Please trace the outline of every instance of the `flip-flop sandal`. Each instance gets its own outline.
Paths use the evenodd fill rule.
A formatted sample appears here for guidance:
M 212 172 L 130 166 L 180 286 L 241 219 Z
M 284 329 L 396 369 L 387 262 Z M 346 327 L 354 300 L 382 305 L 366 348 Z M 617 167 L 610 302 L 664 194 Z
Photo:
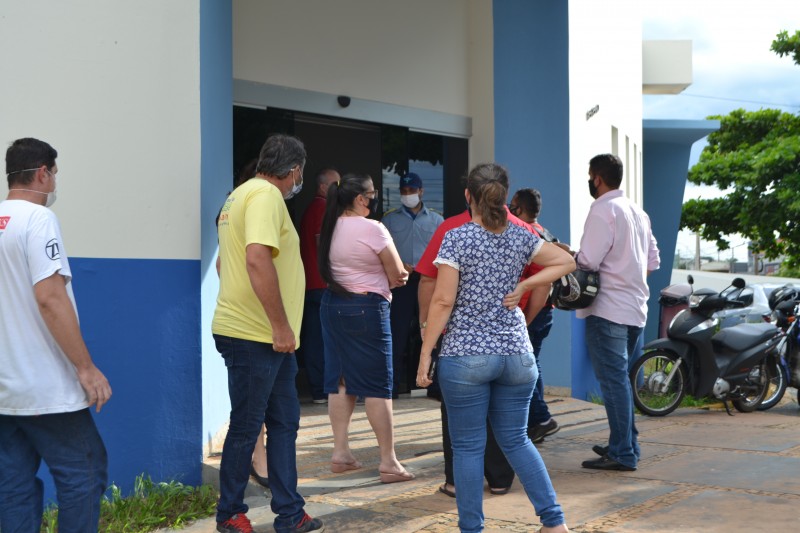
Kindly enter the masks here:
M 439 492 L 444 494 L 452 498 L 455 498 L 456 496 L 455 492 L 448 489 L 447 487 L 447 483 L 443 483 L 438 489 Z

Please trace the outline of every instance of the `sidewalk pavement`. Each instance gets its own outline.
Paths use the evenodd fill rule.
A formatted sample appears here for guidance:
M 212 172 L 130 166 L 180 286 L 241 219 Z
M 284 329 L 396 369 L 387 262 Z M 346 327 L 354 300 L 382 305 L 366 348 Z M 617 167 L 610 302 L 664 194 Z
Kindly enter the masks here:
M 800 419 L 795 390 L 790 388 L 781 404 L 769 411 L 728 416 L 724 410 L 685 408 L 662 418 L 636 417 L 643 456 L 636 472 L 604 472 L 580 468 L 581 461 L 594 457 L 592 445 L 606 443 L 608 432 L 604 407 L 570 398 L 547 397 L 549 407 L 562 429 L 537 446 L 546 463 L 571 530 L 578 533 L 796 531 L 800 522 Z M 373 532 L 392 533 L 457 531 L 456 501 L 437 491 L 444 478 L 438 402 L 422 397 L 402 397 L 394 403 L 396 451 L 403 464 L 417 476 L 414 481 L 385 485 L 379 482 L 377 446 L 362 406 L 357 406 L 351 429 L 351 445 L 364 469 L 335 475 L 328 470 L 332 443 L 326 405 L 303 404 L 297 451 L 299 490 L 307 500 L 306 512 L 323 520 L 328 533 Z M 516 480 L 509 494 L 497 497 L 485 492 L 484 507 L 486 532 L 535 532 L 541 526 L 520 484 Z M 267 492 L 253 482 L 248 489 L 249 516 L 257 532 L 273 532 Z M 213 517 L 186 528 L 187 533 L 210 533 L 216 530 Z M 217 483 L 218 459 L 210 458 L 204 466 L 205 482 Z

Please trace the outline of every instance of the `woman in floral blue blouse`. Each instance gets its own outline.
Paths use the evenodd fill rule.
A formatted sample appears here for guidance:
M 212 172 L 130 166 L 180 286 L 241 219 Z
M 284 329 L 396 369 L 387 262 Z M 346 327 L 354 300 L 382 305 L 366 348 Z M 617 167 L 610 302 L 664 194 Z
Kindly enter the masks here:
M 544 463 L 526 433 L 529 404 L 538 373 L 523 314 L 517 305 L 522 294 L 536 286 L 547 285 L 575 269 L 575 262 L 568 253 L 518 226 L 508 223 L 505 207 L 509 183 L 507 171 L 498 164 L 482 164 L 472 169 L 468 177 L 465 197 L 471 208 L 473 221 L 446 233 L 435 262 L 439 272 L 428 315 L 427 331 L 445 331 L 436 371 L 449 415 L 460 530 L 464 532 L 482 532 L 483 456 L 485 447 L 487 415 L 500 446 L 520 479 L 546 533 L 567 533 L 563 514 Z M 429 370 L 436 337 L 428 334 L 423 340 L 417 377 L 418 386 L 430 386 Z M 519 281 L 524 267 L 532 261 L 544 268 L 523 282 Z

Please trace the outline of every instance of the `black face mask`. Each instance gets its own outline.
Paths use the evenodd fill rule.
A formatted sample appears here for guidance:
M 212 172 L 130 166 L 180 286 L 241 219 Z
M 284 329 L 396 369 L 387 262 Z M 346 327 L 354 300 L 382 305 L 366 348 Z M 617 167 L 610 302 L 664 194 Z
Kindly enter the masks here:
M 588 182 L 590 195 L 594 198 L 596 199 L 597 197 L 598 190 L 597 186 L 594 185 L 594 178 L 590 178 Z
M 377 213 L 378 204 L 378 200 L 377 196 L 374 198 L 369 199 L 368 204 L 368 208 L 370 212 L 370 215 L 373 216 Z

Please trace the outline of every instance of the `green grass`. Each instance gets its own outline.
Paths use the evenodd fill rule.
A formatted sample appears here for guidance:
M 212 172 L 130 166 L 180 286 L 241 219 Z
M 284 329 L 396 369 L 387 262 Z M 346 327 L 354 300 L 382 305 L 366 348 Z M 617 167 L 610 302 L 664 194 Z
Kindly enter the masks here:
M 680 407 L 691 407 L 700 408 L 721 403 L 721 401 L 714 398 L 702 397 L 703 398 L 696 399 L 690 395 L 686 395 L 682 400 Z
M 101 500 L 100 532 L 115 533 L 145 533 L 161 528 L 180 528 L 195 520 L 210 516 L 215 513 L 218 494 L 212 486 L 208 485 L 197 487 L 188 486 L 176 481 L 154 483 L 149 476 L 141 475 L 136 477 L 133 494 L 123 498 L 120 488 L 115 485 L 110 486 L 111 495 Z M 53 507 L 45 511 L 41 533 L 57 533 L 57 509 Z
M 689 395 L 685 395 L 679 407 L 689 407 L 702 408 L 711 405 L 715 405 L 720 403 L 720 400 L 704 397 L 705 398 L 696 399 Z M 604 405 L 603 399 L 599 396 L 592 394 L 589 399 L 590 402 L 599 405 Z

